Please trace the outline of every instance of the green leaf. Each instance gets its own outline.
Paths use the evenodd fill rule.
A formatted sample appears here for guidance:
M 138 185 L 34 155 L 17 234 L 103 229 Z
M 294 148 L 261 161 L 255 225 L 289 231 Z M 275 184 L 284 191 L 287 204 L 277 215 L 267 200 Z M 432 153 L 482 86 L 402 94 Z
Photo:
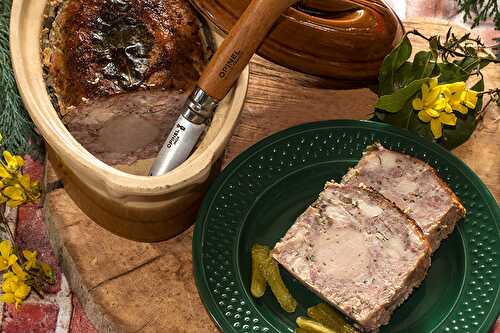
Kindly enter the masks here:
M 435 58 L 432 52 L 424 51 L 419 51 L 414 57 L 412 68 L 413 80 L 423 78 L 431 77 L 433 73 L 435 66 Z
M 4 148 L 16 154 L 33 153 L 40 153 L 35 144 L 41 142 L 34 130 L 34 126 L 27 112 L 24 108 L 23 103 L 18 91 L 11 64 L 11 55 L 9 47 L 9 27 L 10 15 L 12 0 L 2 0 L 0 3 L 0 132 L 4 138 L 2 144 Z
M 474 70 L 479 68 L 480 69 L 484 68 L 486 66 L 490 63 L 490 60 L 488 59 L 476 57 L 464 57 L 466 58 L 454 60 L 453 63 L 460 67 L 466 72 L 469 74 Z
M 402 110 L 405 105 L 420 89 L 423 83 L 427 82 L 429 78 L 422 78 L 414 81 L 405 87 L 396 91 L 392 94 L 388 95 L 384 95 L 380 97 L 375 106 L 377 108 L 388 112 L 395 113 Z
M 398 71 L 394 73 L 393 82 L 393 88 L 391 92 L 389 93 L 391 93 L 399 89 L 403 88 L 409 83 L 414 80 L 414 76 L 412 70 L 413 66 L 411 62 L 405 62 L 398 70 Z
M 438 63 L 437 65 L 439 69 L 440 74 L 439 79 L 439 83 L 451 83 L 459 81 L 465 81 L 469 78 L 469 73 L 462 69 L 461 67 L 454 63 Z
M 411 43 L 406 35 L 405 36 L 397 47 L 392 50 L 385 58 L 383 63 L 380 69 L 379 78 L 379 95 L 386 95 L 392 93 L 394 90 L 394 84 L 396 73 L 406 62 L 411 55 L 412 49 Z
M 403 107 L 401 111 L 397 113 L 389 113 L 381 111 L 376 112 L 376 116 L 384 115 L 383 123 L 384 122 L 391 124 L 395 126 L 407 129 L 412 132 L 420 136 L 428 138 L 429 140 L 433 140 L 433 138 L 429 125 L 420 121 L 417 115 L 417 112 L 414 111 L 411 105 L 410 99 Z

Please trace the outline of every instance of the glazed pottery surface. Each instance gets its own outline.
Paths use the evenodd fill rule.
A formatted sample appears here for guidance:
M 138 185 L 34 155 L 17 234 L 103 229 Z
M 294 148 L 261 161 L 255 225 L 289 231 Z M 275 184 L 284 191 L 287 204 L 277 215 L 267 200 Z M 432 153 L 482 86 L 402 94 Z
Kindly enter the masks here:
M 281 65 L 306 73 L 348 80 L 371 80 L 376 79 L 381 64 L 384 58 L 402 38 L 404 30 L 402 24 L 391 8 L 382 0 L 371 1 L 367 0 L 307 0 L 298 3 L 283 13 L 271 32 L 258 50 L 258 54 Z M 249 4 L 250 0 L 190 0 L 203 16 L 214 24 L 222 31 L 227 33 Z
M 192 224 L 200 202 L 212 177 L 218 173 L 220 158 L 236 124 L 245 98 L 248 81 L 248 66 L 244 71 L 233 89 L 219 105 L 207 133 L 193 154 L 179 167 L 164 175 L 156 177 L 138 176 L 121 171 L 102 162 L 92 155 L 74 139 L 57 115 L 46 89 L 40 56 L 40 38 L 47 0 L 13 0 L 10 38 L 13 66 L 19 89 L 25 105 L 36 126 L 48 145 L 49 158 L 55 168 L 63 179 L 65 188 L 81 209 L 96 222 L 107 229 L 123 237 L 141 241 L 158 241 L 167 239 L 183 231 Z M 217 44 L 221 43 L 221 38 L 214 35 Z

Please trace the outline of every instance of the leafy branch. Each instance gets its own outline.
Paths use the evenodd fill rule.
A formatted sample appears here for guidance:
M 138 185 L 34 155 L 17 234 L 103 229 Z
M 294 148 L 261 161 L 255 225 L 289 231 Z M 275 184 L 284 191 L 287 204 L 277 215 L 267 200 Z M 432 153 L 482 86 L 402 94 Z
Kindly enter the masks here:
M 496 0 L 479 1 L 475 0 L 457 0 L 458 7 L 460 12 L 463 13 L 463 17 L 464 21 L 468 20 L 472 20 L 473 22 L 472 28 L 489 19 L 492 18 L 495 24 L 496 28 L 500 30 L 500 13 L 499 2 Z
M 424 35 L 415 29 L 407 32 L 407 34 L 415 35 L 429 42 L 430 49 L 435 55 L 439 55 L 443 62 L 450 62 L 449 58 L 452 57 L 463 57 L 461 58 L 472 57 L 477 58 L 478 61 L 487 61 L 493 63 L 500 63 L 500 59 L 496 59 L 490 56 L 482 57 L 478 56 L 478 53 L 483 50 L 488 48 L 483 43 L 479 37 L 471 38 L 470 33 L 467 33 L 460 37 L 458 37 L 452 32 L 452 28 L 450 27 L 446 35 L 445 41 L 443 44 L 439 35 L 428 37 Z
M 472 28 L 476 27 L 478 25 L 482 22 L 492 19 L 495 25 L 495 30 L 500 30 L 500 11 L 499 4 L 498 0 L 483 0 L 479 1 L 475 0 L 457 0 L 457 3 L 459 10 L 463 15 L 463 21 L 471 20 L 473 21 Z M 500 37 L 493 40 L 495 40 L 497 44 L 491 47 L 496 53 L 496 58 L 500 60 Z
M 500 103 L 499 88 L 484 90 L 484 81 L 481 70 L 490 63 L 500 63 L 499 60 L 487 54 L 486 47 L 479 38 L 474 38 L 468 33 L 462 36 L 456 36 L 450 28 L 444 38 L 437 36 L 428 37 L 416 30 L 408 31 L 399 45 L 385 58 L 379 74 L 379 98 L 375 109 L 376 120 L 389 123 L 409 130 L 423 137 L 433 140 L 449 149 L 456 147 L 468 139 L 484 115 L 486 108 L 492 101 Z M 411 61 L 412 47 L 408 35 L 414 35 L 428 42 L 428 49 L 416 53 Z M 480 77 L 469 89 L 467 83 L 472 75 Z M 490 96 L 489 100 L 483 108 L 483 96 Z
M 18 92 L 16 82 L 12 70 L 10 57 L 9 40 L 9 27 L 11 4 L 11 0 L 2 0 L 0 3 L 0 132 L 5 135 L 5 139 L 4 144 L 8 150 L 18 153 L 32 153 L 36 157 L 40 157 L 40 152 L 36 144 L 40 141 L 38 136 L 34 130 L 34 126 L 24 107 Z

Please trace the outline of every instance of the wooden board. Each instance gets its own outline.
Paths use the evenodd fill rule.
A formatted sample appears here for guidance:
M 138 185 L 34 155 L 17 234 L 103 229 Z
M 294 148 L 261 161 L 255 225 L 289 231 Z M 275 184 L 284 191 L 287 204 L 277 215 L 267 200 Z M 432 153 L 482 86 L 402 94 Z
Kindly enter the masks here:
M 47 193 L 45 205 L 46 219 L 53 244 L 73 289 L 80 299 L 90 319 L 100 332 L 218 332 L 198 297 L 192 274 L 191 250 L 192 228 L 174 239 L 161 243 L 149 244 L 133 242 L 114 235 L 101 228 L 81 212 L 62 188 Z M 251 63 L 251 74 L 248 95 L 241 119 L 227 150 L 224 162 L 226 164 L 240 152 L 265 136 L 296 124 L 327 119 L 367 119 L 377 98 L 369 89 L 346 89 L 345 84 L 296 73 L 273 64 L 256 56 Z M 461 158 L 480 176 L 498 200 L 500 199 L 500 109 L 491 106 L 483 122 L 470 140 L 453 152 Z M 449 25 L 446 21 L 432 21 L 427 18 L 406 23 L 407 29 L 416 27 L 424 34 L 445 33 Z M 491 65 L 485 72 L 487 87 L 500 86 L 500 66 Z M 58 180 L 48 164 L 46 181 L 49 187 Z M 425 45 L 419 41 L 414 43 L 415 49 L 422 49 Z

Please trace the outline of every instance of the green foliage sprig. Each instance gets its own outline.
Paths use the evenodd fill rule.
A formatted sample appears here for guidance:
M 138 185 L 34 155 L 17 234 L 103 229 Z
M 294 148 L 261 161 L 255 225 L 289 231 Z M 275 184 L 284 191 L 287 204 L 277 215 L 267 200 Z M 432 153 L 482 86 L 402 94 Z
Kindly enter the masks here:
M 443 40 L 440 36 L 426 37 L 416 30 L 409 31 L 400 43 L 385 59 L 379 74 L 379 100 L 376 105 L 376 119 L 407 129 L 421 136 L 433 140 L 449 149 L 456 147 L 468 139 L 476 127 L 478 120 L 484 115 L 483 98 L 486 94 L 490 96 L 488 104 L 493 101 L 500 105 L 499 88 L 484 91 L 484 81 L 480 70 L 491 63 L 500 63 L 500 61 L 485 52 L 486 47 L 478 38 L 472 38 L 469 33 L 459 37 L 450 29 Z M 429 50 L 417 52 L 411 61 L 412 47 L 408 35 L 414 35 L 427 41 L 429 45 Z M 468 89 L 464 83 L 471 77 L 475 77 L 476 82 Z
M 15 79 L 12 70 L 10 58 L 9 39 L 9 26 L 11 6 L 11 0 L 2 0 L 0 3 L 0 132 L 4 134 L 5 138 L 4 142 L 5 148 L 17 154 L 31 153 L 37 156 L 39 152 L 37 144 L 40 140 L 34 130 L 34 126 L 25 109 L 18 92 Z
M 472 28 L 489 19 L 492 18 L 495 24 L 496 28 L 500 30 L 500 13 L 499 2 L 496 0 L 483 0 L 479 1 L 475 0 L 457 0 L 457 4 L 459 8 L 459 10 L 463 15 L 464 21 L 468 20 L 472 20 L 473 24 Z
M 495 25 L 495 30 L 500 30 L 500 6 L 498 0 L 457 0 L 457 4 L 459 9 L 459 12 L 463 14 L 464 21 L 471 20 L 473 21 L 472 28 L 474 28 L 482 22 L 492 19 Z M 495 40 L 497 44 L 492 47 L 496 53 L 497 59 L 500 59 L 500 38 L 496 38 Z

